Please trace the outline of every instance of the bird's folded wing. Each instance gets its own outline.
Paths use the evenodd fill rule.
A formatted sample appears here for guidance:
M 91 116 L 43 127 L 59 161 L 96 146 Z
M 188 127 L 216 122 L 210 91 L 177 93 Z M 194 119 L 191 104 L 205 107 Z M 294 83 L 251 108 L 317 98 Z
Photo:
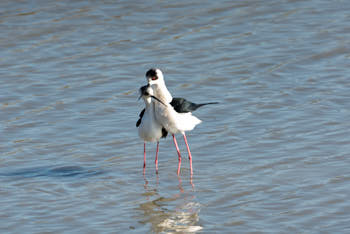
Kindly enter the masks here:
M 137 127 L 141 124 L 142 118 L 144 114 L 145 110 L 145 108 L 144 108 L 139 115 L 139 118 L 136 124 L 136 128 Z

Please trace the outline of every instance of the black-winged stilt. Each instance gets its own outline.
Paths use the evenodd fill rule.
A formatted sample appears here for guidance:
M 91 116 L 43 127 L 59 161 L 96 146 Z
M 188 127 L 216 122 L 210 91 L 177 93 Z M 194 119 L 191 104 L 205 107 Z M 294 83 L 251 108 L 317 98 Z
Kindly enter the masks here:
M 140 137 L 144 140 L 144 158 L 143 171 L 145 174 L 146 160 L 146 142 L 157 142 L 156 157 L 155 159 L 156 173 L 158 173 L 158 162 L 159 142 L 160 138 L 167 136 L 167 131 L 157 122 L 155 118 L 154 107 L 154 102 L 152 98 L 158 100 L 156 101 L 162 102 L 154 96 L 153 97 L 153 92 L 152 88 L 148 85 L 139 88 L 140 95 L 140 99 L 141 97 L 144 101 L 146 106 L 141 112 L 139 116 L 139 119 L 136 124 L 136 127 L 138 127 L 138 133 Z
M 185 143 L 187 148 L 190 164 L 190 168 L 191 176 L 193 175 L 192 162 L 192 157 L 189 146 L 187 140 L 185 132 L 194 129 L 195 126 L 202 122 L 197 117 L 193 116 L 191 112 L 202 106 L 209 104 L 217 104 L 217 102 L 205 103 L 201 104 L 197 104 L 190 102 L 185 99 L 181 98 L 172 98 L 172 97 L 165 84 L 164 78 L 162 73 L 160 69 L 156 69 L 152 68 L 146 72 L 146 78 L 150 87 L 151 85 L 152 96 L 156 98 L 158 102 L 153 101 L 153 105 L 152 107 L 154 119 L 158 124 L 158 129 L 163 127 L 167 131 L 172 134 L 174 143 L 178 154 L 178 168 L 177 173 L 179 176 L 181 165 L 181 156 L 179 148 L 174 134 L 179 133 L 183 135 Z

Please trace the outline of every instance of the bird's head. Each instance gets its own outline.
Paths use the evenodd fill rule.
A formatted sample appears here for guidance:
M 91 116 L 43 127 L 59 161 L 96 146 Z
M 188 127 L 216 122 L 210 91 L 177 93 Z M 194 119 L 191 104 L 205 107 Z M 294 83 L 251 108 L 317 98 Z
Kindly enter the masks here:
M 146 73 L 146 78 L 149 85 L 158 84 L 164 84 L 164 79 L 163 74 L 161 70 L 156 68 L 150 68 Z
M 139 99 L 142 98 L 143 98 L 146 103 L 150 104 L 151 102 L 151 98 L 152 98 L 164 105 L 166 105 L 163 102 L 156 97 L 155 98 L 154 93 L 152 87 L 148 84 L 149 85 L 142 86 L 139 90 L 140 95 Z
M 172 101 L 172 97 L 165 84 L 164 78 L 163 74 L 161 70 L 156 68 L 150 68 L 146 73 L 146 78 L 149 85 L 154 89 L 154 93 L 159 99 L 163 101 L 163 103 L 169 103 Z

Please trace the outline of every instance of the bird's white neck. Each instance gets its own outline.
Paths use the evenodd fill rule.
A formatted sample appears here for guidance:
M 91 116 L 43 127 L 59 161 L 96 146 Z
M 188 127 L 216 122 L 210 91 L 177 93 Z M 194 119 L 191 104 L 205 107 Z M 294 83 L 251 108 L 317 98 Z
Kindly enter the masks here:
M 153 84 L 152 87 L 154 91 L 154 95 L 163 102 L 166 103 L 170 103 L 172 100 L 172 96 L 165 85 L 165 84 L 160 83 L 162 84 Z
M 147 109 L 148 108 L 149 108 L 151 104 L 152 100 L 151 97 L 144 97 L 143 99 L 145 103 Z
M 155 102 L 151 97 L 148 97 L 144 99 L 146 105 L 145 112 L 146 110 L 146 114 L 151 120 L 155 120 L 155 105 L 154 101 Z

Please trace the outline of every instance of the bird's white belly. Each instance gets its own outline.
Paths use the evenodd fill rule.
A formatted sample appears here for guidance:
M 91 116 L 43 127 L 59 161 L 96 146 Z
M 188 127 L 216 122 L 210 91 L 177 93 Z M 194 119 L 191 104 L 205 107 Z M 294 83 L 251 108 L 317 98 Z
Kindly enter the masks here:
M 146 141 L 152 142 L 157 141 L 161 138 L 162 134 L 162 126 L 156 122 L 154 118 L 151 117 L 149 113 L 146 112 L 143 117 L 140 125 L 138 131 L 140 137 Z

